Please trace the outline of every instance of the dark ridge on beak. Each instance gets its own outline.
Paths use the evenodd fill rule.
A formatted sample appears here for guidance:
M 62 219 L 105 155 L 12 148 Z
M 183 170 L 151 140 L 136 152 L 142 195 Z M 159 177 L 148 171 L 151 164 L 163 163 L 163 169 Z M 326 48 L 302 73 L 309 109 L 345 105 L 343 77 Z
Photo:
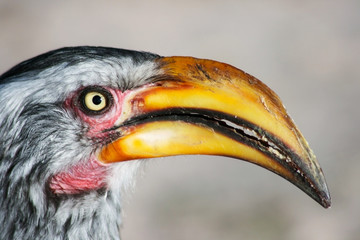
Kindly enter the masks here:
M 300 157 L 280 140 L 275 136 L 256 125 L 243 119 L 221 112 L 206 109 L 186 108 L 170 108 L 161 110 L 148 112 L 131 118 L 120 125 L 106 130 L 109 131 L 120 130 L 120 138 L 121 136 L 121 129 L 151 122 L 172 121 L 180 121 L 196 125 L 204 126 L 211 129 L 236 141 L 244 144 L 252 148 L 261 152 L 277 162 L 295 176 L 295 180 L 287 179 L 290 181 L 327 209 L 330 205 L 330 197 L 328 193 L 322 191 L 316 187 L 315 180 L 311 178 L 311 174 L 303 171 L 302 162 Z M 227 157 L 235 157 L 226 154 Z M 274 173 L 279 174 L 273 171 Z

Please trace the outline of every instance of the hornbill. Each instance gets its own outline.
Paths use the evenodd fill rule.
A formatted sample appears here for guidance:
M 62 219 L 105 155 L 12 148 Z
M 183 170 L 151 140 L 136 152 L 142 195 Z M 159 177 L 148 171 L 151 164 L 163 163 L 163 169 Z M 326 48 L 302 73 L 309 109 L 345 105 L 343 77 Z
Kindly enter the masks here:
M 321 168 L 303 136 L 287 113 L 278 96 L 264 84 L 254 77 L 238 69 L 223 63 L 189 57 L 163 57 L 150 53 L 111 48 L 82 46 L 64 48 L 48 52 L 18 64 L 0 76 L 0 239 L 120 239 L 119 231 L 121 206 L 121 188 L 132 183 L 134 174 L 145 159 L 178 155 L 192 155 L 196 154 L 225 156 L 248 161 L 263 167 L 283 177 L 298 187 L 326 208 L 330 206 L 330 196 Z

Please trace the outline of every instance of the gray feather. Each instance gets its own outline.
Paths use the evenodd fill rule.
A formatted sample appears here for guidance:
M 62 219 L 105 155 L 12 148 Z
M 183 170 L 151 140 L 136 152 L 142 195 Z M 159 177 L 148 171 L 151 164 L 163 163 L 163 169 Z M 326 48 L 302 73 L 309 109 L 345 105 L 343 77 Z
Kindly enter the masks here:
M 115 87 L 123 90 L 136 87 L 150 81 L 153 77 L 161 73 L 154 61 L 159 56 L 147 53 L 107 48 L 84 47 L 58 49 L 21 63 L 0 76 L 0 222 L 1 226 L 0 239 L 119 239 L 120 211 L 120 189 L 131 180 L 131 176 L 138 169 L 139 161 L 115 164 L 109 180 L 109 188 L 96 190 L 73 196 L 56 196 L 48 190 L 48 181 L 51 176 L 89 158 L 90 154 L 95 151 L 94 142 L 86 137 L 87 126 L 68 109 L 63 108 L 63 103 L 68 96 L 80 87 L 95 85 Z

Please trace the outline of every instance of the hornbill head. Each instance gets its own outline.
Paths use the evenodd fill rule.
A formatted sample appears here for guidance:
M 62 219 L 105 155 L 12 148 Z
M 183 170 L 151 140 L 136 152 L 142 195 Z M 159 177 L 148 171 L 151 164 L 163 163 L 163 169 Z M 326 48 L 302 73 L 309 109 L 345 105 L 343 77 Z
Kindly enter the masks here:
M 137 170 L 143 159 L 186 154 L 220 155 L 248 161 L 263 167 L 287 179 L 325 207 L 330 207 L 330 198 L 323 174 L 308 144 L 287 113 L 277 95 L 264 84 L 249 74 L 224 63 L 187 57 L 163 57 L 149 53 L 98 47 L 76 47 L 61 49 L 49 52 L 21 63 L 0 76 L 0 222 L 2 226 L 0 233 L 0 239 L 119 239 L 120 189 L 125 185 L 131 183 L 133 174 Z

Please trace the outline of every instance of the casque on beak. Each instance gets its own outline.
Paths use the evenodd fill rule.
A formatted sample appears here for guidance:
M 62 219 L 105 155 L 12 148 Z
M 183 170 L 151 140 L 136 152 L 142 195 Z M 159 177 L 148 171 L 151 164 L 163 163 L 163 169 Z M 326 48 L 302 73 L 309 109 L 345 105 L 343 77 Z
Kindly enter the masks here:
M 204 60 L 187 57 L 166 57 L 158 60 L 162 70 L 163 74 L 152 82 L 143 87 L 134 90 L 125 97 L 123 108 L 123 112 L 114 129 L 120 133 L 120 137 L 103 148 L 99 154 L 99 159 L 105 163 L 109 163 L 130 160 L 189 154 L 198 154 L 226 156 L 245 160 L 261 166 L 285 178 L 294 184 L 327 209 L 331 203 L 329 192 L 321 169 L 313 153 L 308 144 L 287 113 L 278 96 L 264 84 L 250 75 L 229 65 L 209 60 Z

